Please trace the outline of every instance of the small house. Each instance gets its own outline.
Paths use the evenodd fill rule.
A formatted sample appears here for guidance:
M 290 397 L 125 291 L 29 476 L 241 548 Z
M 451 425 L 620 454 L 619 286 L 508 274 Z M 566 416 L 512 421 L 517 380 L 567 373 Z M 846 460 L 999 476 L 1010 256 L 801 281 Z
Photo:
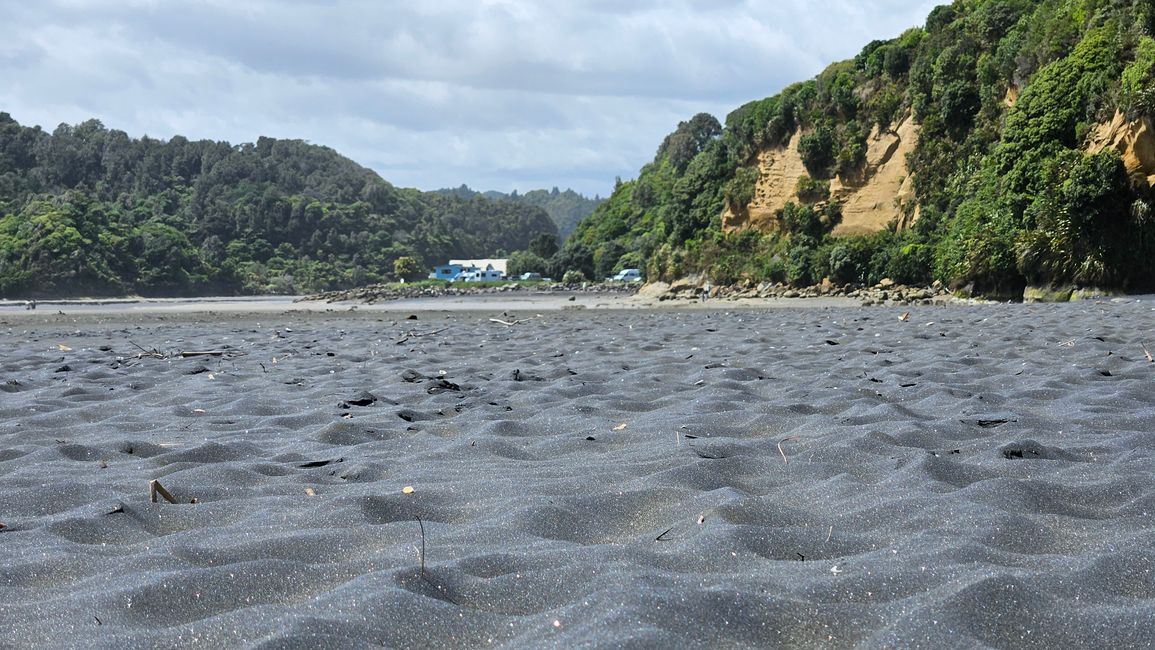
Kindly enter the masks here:
M 450 264 L 439 265 L 434 267 L 433 272 L 429 275 L 429 279 L 442 280 L 446 280 L 451 281 L 461 274 L 464 268 L 461 264 L 450 263 Z

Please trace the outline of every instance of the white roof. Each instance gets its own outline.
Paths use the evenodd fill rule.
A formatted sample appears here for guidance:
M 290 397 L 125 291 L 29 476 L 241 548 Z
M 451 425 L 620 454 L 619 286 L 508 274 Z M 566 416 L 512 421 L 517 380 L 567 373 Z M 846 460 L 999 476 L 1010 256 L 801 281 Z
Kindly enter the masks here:
M 507 266 L 508 258 L 500 259 L 451 259 L 448 263 L 452 265 L 459 264 L 465 267 L 476 267 L 482 270 L 496 270 L 505 275 Z

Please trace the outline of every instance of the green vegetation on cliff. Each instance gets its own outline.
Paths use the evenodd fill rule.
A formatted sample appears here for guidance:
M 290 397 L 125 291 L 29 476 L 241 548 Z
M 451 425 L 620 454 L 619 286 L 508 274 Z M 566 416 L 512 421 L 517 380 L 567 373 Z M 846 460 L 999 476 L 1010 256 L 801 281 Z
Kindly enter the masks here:
M 1109 147 L 1091 156 L 1086 149 L 1095 127 L 1121 111 L 1128 121 L 1155 117 L 1155 6 L 1148 0 L 959 0 L 933 10 L 924 27 L 911 29 L 894 40 L 870 42 L 853 60 L 835 63 L 812 80 L 794 84 L 777 95 L 738 107 L 722 123 L 703 113 L 677 126 L 636 179 L 619 184 L 611 197 L 577 228 L 553 262 L 597 276 L 621 267 L 645 267 L 649 279 L 670 279 L 697 271 L 720 283 L 746 279 L 811 283 L 829 276 L 833 281 L 873 283 L 885 277 L 908 283 L 942 282 L 988 295 L 1020 296 L 1025 284 L 1071 283 L 1137 289 L 1155 286 L 1155 201 L 1147 177 L 1129 177 L 1118 154 Z M 830 179 L 853 179 L 863 171 L 871 129 L 892 129 L 908 115 L 920 125 L 917 145 L 908 160 L 916 200 L 908 205 L 909 228 L 891 227 L 868 237 L 833 237 L 828 233 L 840 221 L 840 204 L 830 199 Z M 757 155 L 762 150 L 787 146 L 798 133 L 797 151 L 808 173 L 795 188 L 808 205 L 786 205 L 770 232 L 723 231 L 721 217 L 726 208 L 738 214 L 751 201 L 758 180 Z
M 560 191 L 556 186 L 549 190 L 539 189 L 519 194 L 516 190 L 508 194 L 494 191 L 478 192 L 463 184 L 459 188 L 436 190 L 440 194 L 446 194 L 468 199 L 479 195 L 489 199 L 510 201 L 529 205 L 543 209 L 557 225 L 559 239 L 564 241 L 575 228 L 580 221 L 590 215 L 603 201 L 600 197 L 588 198 L 570 189 Z
M 22 126 L 0 112 L 0 296 L 165 295 L 314 292 L 394 279 L 399 269 L 414 277 L 413 262 L 421 269 L 452 258 L 484 257 L 527 248 L 539 235 L 553 241 L 558 231 L 544 211 L 531 205 L 475 197 L 463 198 L 397 188 L 330 149 L 298 141 L 261 138 L 254 144 L 233 145 L 208 141 L 133 139 L 94 120 L 48 132 Z

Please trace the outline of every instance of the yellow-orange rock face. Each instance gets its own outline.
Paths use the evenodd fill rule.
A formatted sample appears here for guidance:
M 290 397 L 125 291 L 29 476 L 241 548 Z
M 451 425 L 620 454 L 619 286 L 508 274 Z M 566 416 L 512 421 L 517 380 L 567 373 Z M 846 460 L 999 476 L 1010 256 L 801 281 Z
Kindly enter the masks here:
M 908 226 L 914 219 L 907 217 L 906 206 L 914 200 L 911 176 L 906 167 L 906 158 L 917 142 L 919 127 L 908 116 L 895 129 L 882 132 L 876 126 L 868 139 L 866 162 L 861 172 L 853 178 L 837 177 L 830 182 L 831 199 L 842 202 L 843 221 L 833 230 L 835 235 L 865 234 L 882 230 L 890 221 L 898 221 L 900 227 Z M 786 146 L 763 150 L 757 156 L 759 175 L 753 199 L 743 210 L 726 209 L 722 216 L 723 229 L 727 232 L 749 228 L 768 233 L 778 226 L 778 214 L 788 202 L 800 203 L 796 190 L 799 178 L 809 176 L 798 152 L 798 143 L 803 133 L 797 131 Z
M 1144 117 L 1127 122 L 1123 113 L 1118 111 L 1110 122 L 1099 125 L 1092 136 L 1088 149 L 1088 154 L 1095 154 L 1107 149 L 1112 149 L 1118 152 L 1129 175 L 1136 183 L 1146 182 L 1149 187 L 1155 187 L 1155 131 L 1150 118 Z

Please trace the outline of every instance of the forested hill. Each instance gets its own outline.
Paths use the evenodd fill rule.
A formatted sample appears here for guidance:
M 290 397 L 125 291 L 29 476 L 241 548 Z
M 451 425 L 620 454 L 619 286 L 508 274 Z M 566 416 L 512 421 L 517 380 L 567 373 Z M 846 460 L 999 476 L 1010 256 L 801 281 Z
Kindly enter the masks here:
M 590 215 L 604 200 L 600 197 L 588 198 L 570 189 L 560 191 L 556 186 L 549 190 L 540 189 L 522 193 L 515 191 L 508 194 L 494 191 L 478 192 L 463 184 L 457 188 L 437 190 L 437 193 L 456 196 L 463 198 L 472 198 L 480 195 L 486 198 L 511 201 L 534 206 L 544 209 L 557 226 L 560 240 L 566 239 L 580 221 Z
M 330 149 L 295 140 L 259 139 L 254 145 L 207 141 L 134 139 L 95 120 L 47 131 L 18 124 L 7 113 L 0 113 L 0 298 L 128 294 L 157 295 L 309 292 L 393 279 L 396 259 L 413 256 L 423 268 L 456 257 L 487 257 L 525 248 L 540 235 L 555 237 L 558 229 L 543 210 L 534 206 L 479 197 L 462 198 L 398 188 Z
M 1028 286 L 1093 286 L 1151 290 L 1155 285 L 1155 133 L 1155 4 L 1148 0 L 960 0 L 934 10 L 925 23 L 893 39 L 868 43 L 856 58 L 831 65 L 817 77 L 737 108 L 722 122 L 702 114 L 679 125 L 635 179 L 624 183 L 576 230 L 558 256 L 588 269 L 643 265 L 650 280 L 700 273 L 716 282 L 758 281 L 872 283 L 886 277 L 905 283 L 941 282 L 980 294 L 1015 297 Z

